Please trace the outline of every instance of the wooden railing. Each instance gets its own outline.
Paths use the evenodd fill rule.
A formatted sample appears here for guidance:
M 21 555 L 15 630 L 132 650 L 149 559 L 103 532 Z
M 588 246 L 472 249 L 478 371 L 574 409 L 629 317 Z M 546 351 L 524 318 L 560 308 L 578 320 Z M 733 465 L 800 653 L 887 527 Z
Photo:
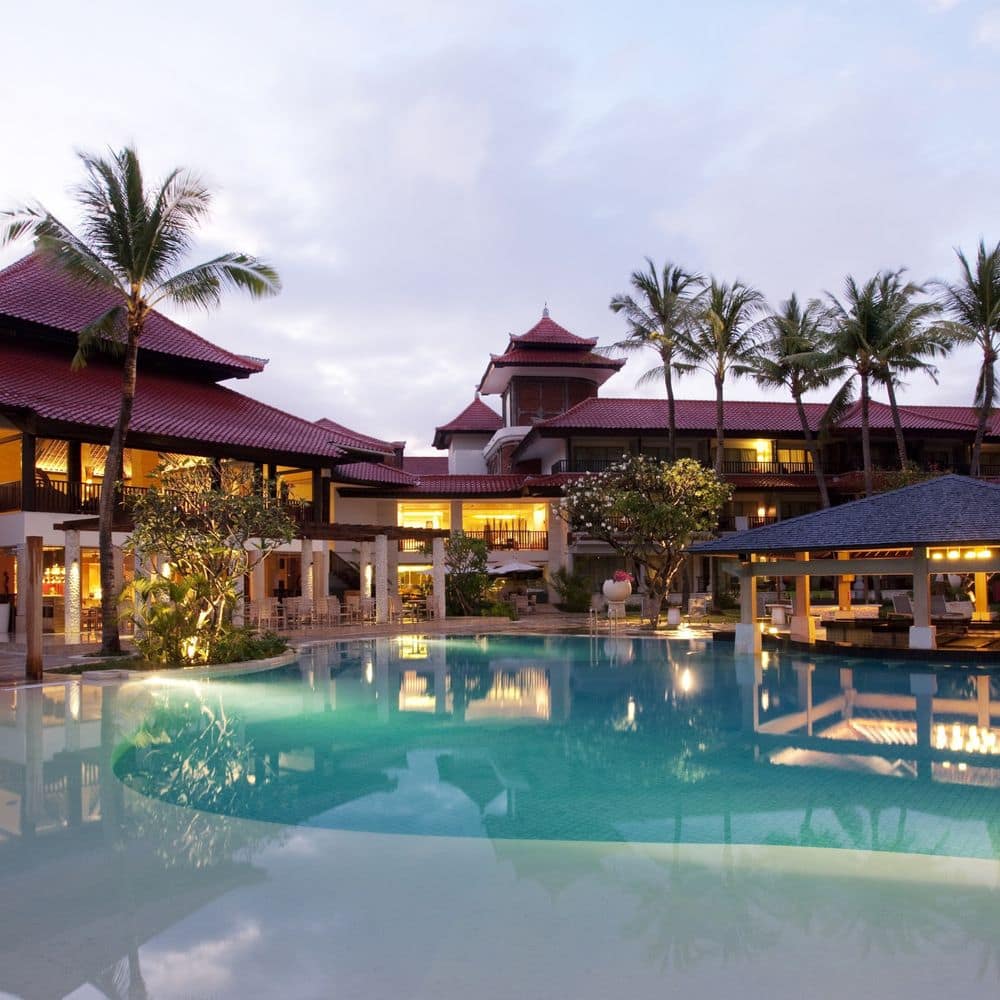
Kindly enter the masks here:
M 502 550 L 520 550 L 543 551 L 548 548 L 548 531 L 512 529 L 510 530 L 465 530 L 466 536 L 486 542 L 491 551 Z M 401 552 L 421 552 L 427 547 L 428 543 L 415 539 L 402 539 L 399 544 Z
M 814 470 L 810 461 L 751 461 L 729 460 L 723 462 L 723 474 L 735 475 L 742 474 L 773 475 L 812 474 Z M 555 463 L 552 468 L 552 473 L 593 473 L 602 472 L 622 460 L 618 459 L 575 459 L 571 461 L 561 460 Z M 826 473 L 833 473 L 838 470 L 827 468 Z

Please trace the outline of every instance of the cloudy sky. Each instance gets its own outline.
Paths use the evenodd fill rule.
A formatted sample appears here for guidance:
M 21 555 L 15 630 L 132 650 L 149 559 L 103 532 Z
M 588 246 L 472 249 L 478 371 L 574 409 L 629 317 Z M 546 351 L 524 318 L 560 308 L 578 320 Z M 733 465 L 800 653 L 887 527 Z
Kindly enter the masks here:
M 1000 4 L 983 0 L 735 0 L 548 3 L 388 0 L 353 3 L 201 3 L 159 5 L 57 3 L 18 6 L 5 14 L 7 99 L 0 104 L 0 198 L 6 205 L 33 196 L 71 217 L 67 188 L 80 176 L 73 150 L 135 142 L 151 175 L 178 164 L 197 168 L 218 192 L 212 224 L 203 232 L 202 253 L 242 248 L 276 264 L 286 285 L 280 298 L 260 304 L 230 298 L 216 315 L 180 314 L 176 318 L 231 349 L 272 359 L 266 372 L 238 388 L 311 419 L 327 416 L 385 438 L 407 440 L 412 451 L 427 451 L 434 426 L 450 419 L 470 400 L 490 353 L 535 323 L 546 300 L 555 320 L 608 344 L 624 332 L 607 305 L 645 255 L 756 284 L 774 301 L 839 289 L 844 276 L 906 265 L 917 279 L 954 275 L 953 247 L 1000 239 L 1000 140 L 993 124 L 1000 74 Z M 963 352 L 943 365 L 940 389 L 918 378 L 905 398 L 963 403 L 971 399 L 975 357 Z M 640 356 L 606 386 L 607 394 L 630 395 L 646 366 Z M 710 395 L 705 379 L 682 382 L 683 397 Z M 729 388 L 732 398 L 755 398 L 751 383 Z

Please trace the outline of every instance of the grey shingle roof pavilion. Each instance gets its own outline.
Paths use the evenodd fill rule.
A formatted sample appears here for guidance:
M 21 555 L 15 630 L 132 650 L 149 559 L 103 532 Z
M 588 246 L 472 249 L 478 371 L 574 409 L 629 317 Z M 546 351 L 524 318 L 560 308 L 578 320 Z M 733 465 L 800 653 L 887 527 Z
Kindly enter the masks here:
M 857 549 L 908 548 L 914 545 L 1000 543 L 1000 485 L 957 475 L 944 475 L 904 488 L 693 545 L 689 551 L 701 554 L 720 554 Z

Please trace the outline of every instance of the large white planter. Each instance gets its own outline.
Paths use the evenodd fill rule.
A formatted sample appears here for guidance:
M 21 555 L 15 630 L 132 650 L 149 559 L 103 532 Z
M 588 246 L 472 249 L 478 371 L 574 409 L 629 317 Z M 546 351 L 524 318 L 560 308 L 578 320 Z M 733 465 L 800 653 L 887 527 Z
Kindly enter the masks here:
M 626 601 L 632 592 L 632 584 L 628 581 L 617 581 L 610 579 L 604 581 L 602 589 L 604 597 L 610 602 L 619 603 Z

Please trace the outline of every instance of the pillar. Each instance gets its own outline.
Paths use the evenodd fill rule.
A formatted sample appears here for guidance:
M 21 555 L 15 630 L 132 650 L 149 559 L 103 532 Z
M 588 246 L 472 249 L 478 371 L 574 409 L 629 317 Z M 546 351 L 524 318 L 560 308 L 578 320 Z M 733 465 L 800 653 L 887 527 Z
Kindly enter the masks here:
M 463 506 L 462 501 L 452 501 L 450 504 L 450 530 L 453 533 L 463 530 Z
M 810 576 L 805 574 L 795 577 L 794 585 L 793 610 L 790 632 L 790 638 L 800 641 L 811 643 L 815 642 L 815 622 L 811 615 Z M 808 553 L 799 553 L 797 559 L 807 563 L 809 558 Z
M 389 619 L 388 562 L 388 540 L 386 535 L 380 533 L 375 539 L 374 579 L 375 587 L 375 615 L 377 624 L 386 624 Z
M 973 620 L 987 622 L 991 620 L 990 616 L 988 600 L 987 573 L 983 572 L 976 572 L 974 575 L 974 605 Z
M 329 596 L 329 543 L 321 540 L 318 545 L 313 547 L 312 556 L 312 587 L 314 599 L 319 598 L 325 598 Z
M 439 536 L 432 539 L 432 588 L 433 616 L 437 619 L 444 619 L 446 615 L 445 545 L 445 540 Z
M 15 574 L 15 593 L 16 597 L 15 614 L 15 636 L 19 639 L 24 636 L 26 628 L 27 588 L 27 544 L 21 543 L 16 546 L 15 557 L 16 561 Z
M 837 597 L 838 609 L 845 612 L 851 608 L 851 585 L 854 580 L 854 574 L 844 574 L 837 577 Z M 843 560 L 849 559 L 849 552 L 837 552 L 838 559 Z
M 558 515 L 559 502 L 554 502 L 549 505 L 548 520 L 548 528 L 549 572 L 547 576 L 550 602 L 554 603 L 560 599 L 558 594 L 551 585 L 552 574 L 563 568 L 569 572 L 569 525 L 564 519 Z
M 252 601 L 259 602 L 269 595 L 266 594 L 266 578 L 265 563 L 264 559 L 259 559 L 252 568 L 251 573 L 251 592 L 250 597 Z
M 806 735 L 813 736 L 813 675 L 815 663 L 798 661 L 793 663 L 793 668 L 796 674 L 797 682 L 797 697 L 799 710 L 805 712 L 806 724 Z
M 78 644 L 81 640 L 81 556 L 79 531 L 65 531 L 65 564 L 64 611 L 64 642 L 68 645 Z
M 913 623 L 909 631 L 909 648 L 914 649 L 936 649 L 936 627 L 930 624 L 930 581 L 926 548 L 918 547 L 913 549 Z
M 398 580 L 399 554 L 399 548 L 400 542 L 396 539 L 390 539 L 387 545 L 387 580 L 388 590 L 391 595 L 398 596 L 399 591 Z
M 310 600 L 314 597 L 312 568 L 313 556 L 313 541 L 304 537 L 301 541 L 300 570 L 300 588 L 302 597 Z
M 373 569 L 374 559 L 372 541 L 361 541 L 360 546 L 360 559 L 359 566 L 361 598 L 372 598 Z
M 843 702 L 842 715 L 845 721 L 853 717 L 854 707 L 857 692 L 854 686 L 853 668 L 841 668 L 839 673 L 840 675 L 840 685 L 843 695 Z
M 26 660 L 26 677 L 30 680 L 41 681 L 43 676 L 43 604 L 42 595 L 43 573 L 43 541 L 41 536 L 27 536 L 26 541 L 26 554 L 25 591 L 18 594 L 18 605 L 25 604 L 25 625 L 27 649 Z
M 757 580 L 752 574 L 752 562 L 740 564 L 739 576 L 740 586 L 740 622 L 735 629 L 735 654 L 752 654 L 759 653 L 761 649 L 761 634 L 756 622 L 757 590 Z

